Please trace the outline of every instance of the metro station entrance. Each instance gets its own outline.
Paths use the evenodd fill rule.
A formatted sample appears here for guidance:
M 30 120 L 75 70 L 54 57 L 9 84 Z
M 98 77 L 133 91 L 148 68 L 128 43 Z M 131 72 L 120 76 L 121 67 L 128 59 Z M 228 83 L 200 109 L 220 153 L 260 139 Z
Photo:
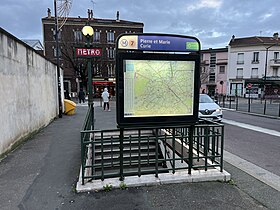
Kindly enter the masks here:
M 125 181 L 126 177 L 136 176 L 140 178 L 145 175 L 153 175 L 158 180 L 161 174 L 172 175 L 178 172 L 183 172 L 185 177 L 199 170 L 205 171 L 213 169 L 219 172 L 223 172 L 223 152 L 224 128 L 222 124 L 199 120 L 198 115 L 199 95 L 200 43 L 197 38 L 188 36 L 161 34 L 147 34 L 123 34 L 118 37 L 116 47 L 116 129 L 94 130 L 94 120 L 90 120 L 93 116 L 88 112 L 81 135 L 81 155 L 82 159 L 81 174 L 81 185 L 91 181 L 118 177 L 120 181 Z M 95 83 L 96 88 L 103 88 L 102 84 Z

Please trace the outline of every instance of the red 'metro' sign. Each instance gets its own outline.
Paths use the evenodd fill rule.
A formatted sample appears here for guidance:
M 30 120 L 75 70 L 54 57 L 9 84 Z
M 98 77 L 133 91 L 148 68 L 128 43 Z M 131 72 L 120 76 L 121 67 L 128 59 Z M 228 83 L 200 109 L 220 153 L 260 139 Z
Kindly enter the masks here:
M 79 57 L 101 57 L 102 53 L 102 49 L 100 48 L 76 48 L 76 56 Z

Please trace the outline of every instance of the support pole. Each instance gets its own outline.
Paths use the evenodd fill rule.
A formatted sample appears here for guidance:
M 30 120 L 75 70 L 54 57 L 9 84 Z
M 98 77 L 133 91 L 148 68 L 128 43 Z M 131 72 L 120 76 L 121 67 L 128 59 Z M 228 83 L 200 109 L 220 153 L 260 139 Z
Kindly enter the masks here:
M 62 118 L 62 108 L 61 89 L 60 72 L 60 65 L 59 54 L 59 50 L 58 33 L 58 22 L 57 11 L 57 7 L 56 0 L 54 0 L 55 17 L 55 32 L 56 48 L 56 61 L 57 69 L 58 85 L 58 97 L 59 113 L 59 118 Z

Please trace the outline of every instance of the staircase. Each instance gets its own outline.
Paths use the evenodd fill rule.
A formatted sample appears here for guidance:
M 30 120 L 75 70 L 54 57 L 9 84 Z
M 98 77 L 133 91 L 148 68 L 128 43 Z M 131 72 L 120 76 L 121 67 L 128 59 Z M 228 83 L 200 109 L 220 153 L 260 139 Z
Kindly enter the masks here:
M 123 149 L 123 170 L 124 176 L 131 176 L 155 173 L 156 167 L 158 168 L 158 173 L 167 173 L 166 163 L 163 158 L 159 143 L 157 143 L 151 131 L 147 132 L 141 132 L 141 135 L 134 131 L 124 132 Z M 90 172 L 94 175 L 95 179 L 102 179 L 106 178 L 119 177 L 120 173 L 120 143 L 118 134 L 111 133 L 102 136 L 97 134 L 94 137 L 94 143 L 92 147 L 88 150 L 88 160 L 94 166 L 90 168 Z M 156 150 L 158 150 L 158 155 L 156 155 Z M 156 166 L 156 162 L 159 164 Z

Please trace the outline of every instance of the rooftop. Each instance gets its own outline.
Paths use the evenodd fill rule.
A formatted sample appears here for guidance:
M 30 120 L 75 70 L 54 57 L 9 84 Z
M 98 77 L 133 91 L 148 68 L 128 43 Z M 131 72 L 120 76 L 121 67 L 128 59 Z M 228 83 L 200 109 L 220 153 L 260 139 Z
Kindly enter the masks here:
M 277 32 L 277 36 L 269 37 L 254 36 L 254 37 L 237 38 L 236 39 L 234 35 L 228 44 L 232 47 L 239 46 L 258 45 L 271 45 L 276 43 L 280 44 L 280 39 L 278 38 L 278 34 Z

